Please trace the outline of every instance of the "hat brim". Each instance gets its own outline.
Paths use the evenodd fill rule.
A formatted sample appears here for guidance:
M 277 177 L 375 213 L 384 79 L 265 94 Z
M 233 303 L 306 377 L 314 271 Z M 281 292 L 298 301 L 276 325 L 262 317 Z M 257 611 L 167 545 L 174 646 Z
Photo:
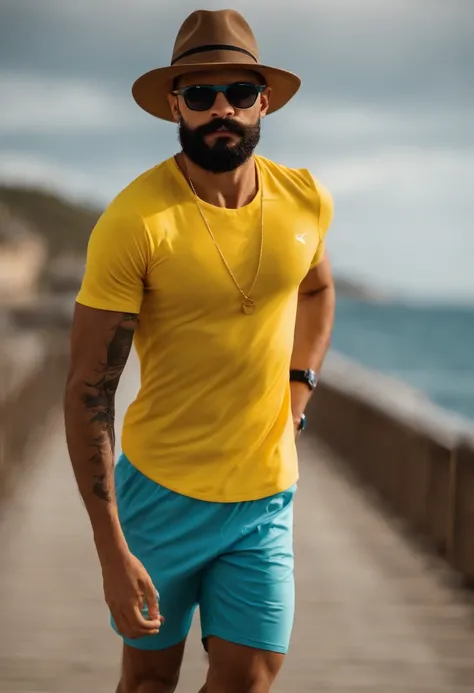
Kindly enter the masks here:
M 301 81 L 298 76 L 288 71 L 259 64 L 248 64 L 240 62 L 220 62 L 170 66 L 151 70 L 137 79 L 132 88 L 132 94 L 135 101 L 143 110 L 156 117 L 167 121 L 174 122 L 167 97 L 172 90 L 174 80 L 181 75 L 192 73 L 218 69 L 227 70 L 250 70 L 260 74 L 271 91 L 268 114 L 275 112 L 287 104 L 300 88 Z

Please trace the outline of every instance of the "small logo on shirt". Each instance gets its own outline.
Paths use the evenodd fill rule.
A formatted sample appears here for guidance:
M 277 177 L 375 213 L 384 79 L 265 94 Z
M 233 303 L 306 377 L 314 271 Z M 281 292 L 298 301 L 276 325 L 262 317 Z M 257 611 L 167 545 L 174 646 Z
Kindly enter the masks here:
M 297 234 L 295 238 L 296 238 L 297 241 L 303 244 L 306 244 L 305 236 L 306 238 L 307 234 L 308 233 L 303 233 L 301 234 Z

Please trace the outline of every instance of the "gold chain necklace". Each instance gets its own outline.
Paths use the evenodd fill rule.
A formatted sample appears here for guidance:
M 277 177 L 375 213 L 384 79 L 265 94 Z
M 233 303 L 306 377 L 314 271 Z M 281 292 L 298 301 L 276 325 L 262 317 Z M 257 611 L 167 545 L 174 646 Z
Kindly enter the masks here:
M 256 306 L 255 302 L 251 296 L 259 275 L 263 251 L 263 189 L 260 190 L 260 244 L 258 264 L 254 280 L 248 293 L 245 293 L 239 284 L 227 262 L 217 242 L 201 207 L 193 182 L 186 171 L 187 178 L 193 194 L 197 207 L 202 219 L 226 269 L 243 299 L 241 306 L 242 312 L 247 315 L 251 315 L 255 312 Z

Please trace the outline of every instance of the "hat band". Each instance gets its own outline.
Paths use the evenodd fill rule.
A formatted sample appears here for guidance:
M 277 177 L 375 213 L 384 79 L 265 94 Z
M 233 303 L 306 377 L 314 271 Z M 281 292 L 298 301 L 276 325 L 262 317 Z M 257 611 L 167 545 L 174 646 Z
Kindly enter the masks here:
M 179 55 L 171 61 L 171 65 L 173 65 L 177 62 L 184 58 L 194 54 L 213 51 L 216 50 L 224 50 L 240 52 L 249 56 L 255 63 L 259 63 L 258 62 L 257 58 L 250 52 L 243 48 L 231 45 L 219 44 L 214 44 L 210 45 L 206 45 L 200 46 L 196 48 L 191 49 Z

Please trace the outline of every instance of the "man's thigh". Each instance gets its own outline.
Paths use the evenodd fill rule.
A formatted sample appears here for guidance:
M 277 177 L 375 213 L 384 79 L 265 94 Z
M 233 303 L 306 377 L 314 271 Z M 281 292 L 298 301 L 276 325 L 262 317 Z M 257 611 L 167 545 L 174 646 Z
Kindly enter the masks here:
M 212 636 L 221 640 L 254 649 L 284 655 L 288 649 L 293 625 L 295 596 L 293 542 L 293 500 L 294 490 L 279 495 L 279 508 L 272 500 L 266 507 L 271 509 L 270 515 L 254 526 L 251 531 L 241 535 L 227 551 L 221 554 L 203 571 L 200 602 L 200 611 L 203 643 Z
M 205 686 L 201 689 L 201 693 L 220 693 L 224 691 L 228 693 L 268 693 L 282 666 L 285 654 L 248 647 L 225 641 L 212 636 L 208 640 L 207 644 L 209 656 L 209 669 Z
M 117 693 L 173 693 L 178 683 L 185 645 L 184 641 L 167 649 L 158 651 L 143 650 L 124 645 L 121 677 Z

